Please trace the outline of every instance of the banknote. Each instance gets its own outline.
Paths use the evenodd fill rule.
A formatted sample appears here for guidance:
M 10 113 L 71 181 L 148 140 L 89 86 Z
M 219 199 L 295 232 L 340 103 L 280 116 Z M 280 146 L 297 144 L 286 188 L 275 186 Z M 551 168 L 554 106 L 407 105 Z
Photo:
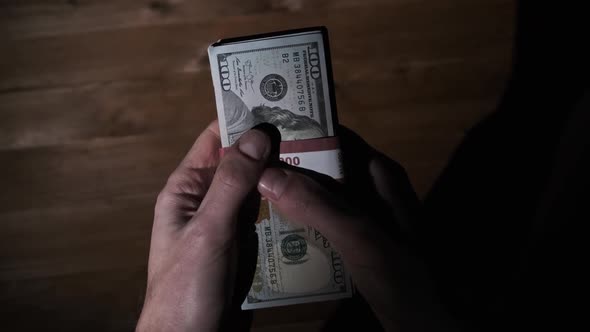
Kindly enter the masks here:
M 231 146 L 242 134 L 259 123 L 271 123 L 279 129 L 283 142 L 312 142 L 319 138 L 328 138 L 335 135 L 336 120 L 327 35 L 325 28 L 311 28 L 300 30 L 223 40 L 212 45 L 209 49 L 209 56 L 223 147 Z M 262 201 L 260 213 L 256 225 L 259 241 L 259 254 L 253 283 L 242 308 L 251 309 L 350 297 L 352 293 L 351 281 L 343 266 L 341 257 L 331 246 L 328 240 L 314 228 L 297 226 L 288 221 L 266 201 Z M 306 143 L 303 150 L 292 144 L 290 151 L 281 151 L 281 159 L 293 165 L 314 170 L 338 178 L 342 178 L 339 151 L 336 147 L 309 149 L 314 143 Z

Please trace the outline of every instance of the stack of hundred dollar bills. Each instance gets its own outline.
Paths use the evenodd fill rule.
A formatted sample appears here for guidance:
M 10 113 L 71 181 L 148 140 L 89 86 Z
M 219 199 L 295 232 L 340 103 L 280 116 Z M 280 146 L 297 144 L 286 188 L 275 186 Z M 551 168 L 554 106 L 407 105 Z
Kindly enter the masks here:
M 223 40 L 210 46 L 209 54 L 220 128 L 222 147 L 229 147 L 245 132 L 259 123 L 271 123 L 279 129 L 282 141 L 308 140 L 334 136 L 336 123 L 327 32 L 325 28 L 319 27 Z M 329 241 L 315 229 L 292 224 L 274 210 L 269 202 L 263 201 L 256 226 L 259 242 L 257 266 L 251 288 L 242 306 L 243 310 L 337 299 L 350 297 L 352 293 L 351 281 L 344 269 L 341 257 L 330 245 Z M 321 152 L 314 156 L 281 151 L 281 159 L 295 166 L 312 169 L 337 178 L 342 177 L 339 154 L 332 159 L 329 152 Z M 327 168 L 325 160 L 335 160 L 327 163 Z

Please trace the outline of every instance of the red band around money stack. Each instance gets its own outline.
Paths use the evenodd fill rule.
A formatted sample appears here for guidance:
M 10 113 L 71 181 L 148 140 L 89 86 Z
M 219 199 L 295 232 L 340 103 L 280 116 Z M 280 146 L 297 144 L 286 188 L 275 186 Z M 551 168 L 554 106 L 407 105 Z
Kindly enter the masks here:
M 338 137 L 328 137 L 312 139 L 291 141 L 284 141 L 280 143 L 280 160 L 290 165 L 312 170 L 332 177 L 336 179 L 343 179 L 343 174 L 341 152 Z M 222 157 L 226 148 L 222 148 L 220 152 Z

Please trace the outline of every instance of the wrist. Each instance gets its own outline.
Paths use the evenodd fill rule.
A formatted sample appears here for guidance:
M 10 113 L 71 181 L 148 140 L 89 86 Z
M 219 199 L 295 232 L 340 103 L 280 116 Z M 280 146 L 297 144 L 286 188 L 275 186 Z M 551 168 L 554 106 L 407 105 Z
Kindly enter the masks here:
M 192 331 L 219 331 L 221 324 L 221 313 L 214 312 L 211 308 L 205 311 L 197 308 L 206 308 L 206 306 L 199 306 L 177 303 L 173 304 L 148 301 L 150 302 L 145 304 L 136 327 L 136 331 Z

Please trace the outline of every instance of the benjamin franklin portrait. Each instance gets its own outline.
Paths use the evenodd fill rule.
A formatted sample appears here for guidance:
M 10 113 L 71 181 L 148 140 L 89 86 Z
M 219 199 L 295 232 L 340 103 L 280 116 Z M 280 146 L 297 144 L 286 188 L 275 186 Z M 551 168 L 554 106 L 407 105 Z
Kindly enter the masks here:
M 225 120 L 227 129 L 227 133 L 230 138 L 230 142 L 235 141 L 243 133 L 258 124 L 266 122 L 272 124 L 280 131 L 282 141 L 288 141 L 308 139 L 323 137 L 327 136 L 324 130 L 317 121 L 305 116 L 295 114 L 289 110 L 278 107 L 272 107 L 264 105 L 256 106 L 250 111 L 241 99 L 234 92 L 230 91 L 228 92 L 223 92 L 223 99 Z

